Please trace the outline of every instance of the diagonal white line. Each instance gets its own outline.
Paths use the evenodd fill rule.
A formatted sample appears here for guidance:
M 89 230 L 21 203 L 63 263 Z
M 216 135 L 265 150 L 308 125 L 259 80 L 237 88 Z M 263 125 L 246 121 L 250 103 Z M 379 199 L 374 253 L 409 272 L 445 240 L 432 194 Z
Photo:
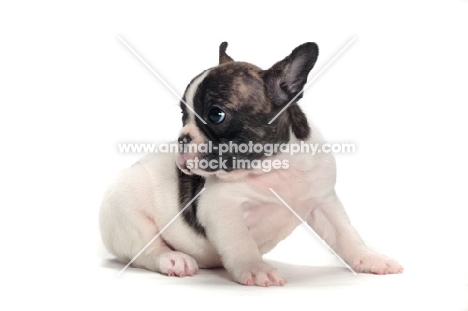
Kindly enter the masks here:
M 140 256 L 163 232 L 183 213 L 185 209 L 187 209 L 206 189 L 207 188 L 203 188 L 194 198 L 187 203 L 185 207 L 174 216 L 160 231 L 156 236 L 152 238 L 140 252 L 119 272 L 118 275 L 119 276 Z
M 204 124 L 207 124 L 187 103 L 168 85 L 150 65 L 138 54 L 135 51 L 123 38 L 119 36 L 119 40 L 140 60 L 166 87 L 192 112 L 193 112 L 196 117 Z
M 307 222 L 302 219 L 285 201 L 271 188 L 268 189 L 288 208 L 302 223 L 331 251 L 354 275 L 358 275 L 357 274 L 340 256 L 322 239 L 307 223 Z
M 270 120 L 268 124 L 270 124 L 280 115 L 296 100 L 298 96 L 304 92 L 321 74 L 339 57 L 354 41 L 357 37 L 353 37 L 329 62 L 312 78 L 296 96 L 278 113 L 275 117 Z

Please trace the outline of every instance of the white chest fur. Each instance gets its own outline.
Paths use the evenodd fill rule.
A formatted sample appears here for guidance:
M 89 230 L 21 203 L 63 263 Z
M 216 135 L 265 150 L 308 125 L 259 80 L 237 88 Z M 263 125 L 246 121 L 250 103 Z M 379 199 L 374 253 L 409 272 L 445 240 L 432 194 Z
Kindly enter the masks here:
M 336 171 L 334 157 L 330 154 L 316 154 L 304 153 L 292 155 L 283 154 L 272 157 L 272 159 L 286 160 L 288 164 L 288 169 L 273 170 L 267 173 L 258 171 L 240 171 L 228 173 L 221 173 L 216 176 L 208 177 L 205 185 L 207 189 L 215 188 L 217 192 L 208 191 L 205 195 L 213 195 L 213 199 L 205 196 L 203 201 L 207 206 L 199 205 L 200 216 L 203 223 L 205 209 L 212 211 L 211 205 L 218 206 L 216 212 L 220 213 L 223 221 L 227 221 L 228 215 L 223 216 L 223 209 L 240 209 L 249 232 L 257 244 L 261 253 L 265 253 L 272 249 L 279 242 L 288 236 L 300 222 L 297 218 L 273 193 L 270 189 L 274 190 L 304 221 L 314 207 L 314 199 L 323 196 L 334 189 Z M 322 141 L 319 133 L 315 130 L 314 134 L 308 143 L 318 143 Z M 296 143 L 293 139 L 292 143 Z

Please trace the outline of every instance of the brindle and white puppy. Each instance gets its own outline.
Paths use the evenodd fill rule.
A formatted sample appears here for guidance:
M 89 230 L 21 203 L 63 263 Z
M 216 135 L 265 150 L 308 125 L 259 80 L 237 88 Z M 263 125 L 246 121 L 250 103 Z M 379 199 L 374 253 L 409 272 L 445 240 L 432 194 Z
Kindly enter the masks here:
M 120 261 L 128 263 L 202 189 L 207 188 L 131 265 L 169 275 L 192 276 L 198 269 L 224 266 L 236 281 L 242 284 L 264 286 L 285 284 L 285 280 L 279 272 L 262 259 L 262 255 L 273 248 L 299 225 L 300 221 L 272 193 L 268 188 L 275 190 L 355 271 L 380 274 L 401 273 L 404 269 L 397 262 L 368 248 L 352 226 L 334 189 L 336 172 L 334 157 L 329 153 L 291 155 L 278 152 L 267 159 L 287 160 L 289 168 L 272 169 L 269 173 L 259 169 L 237 169 L 232 166 L 232 159 L 265 160 L 266 156 L 260 153 L 229 152 L 221 156 L 227 166 L 220 168 L 189 168 L 187 164 L 193 159 L 218 159 L 220 153 L 214 147 L 211 153 L 187 152 L 182 148 L 180 154 L 150 154 L 131 167 L 123 171 L 105 195 L 100 214 L 100 227 L 104 244 Z M 306 143 L 323 144 L 324 140 L 318 130 L 310 124 L 297 103 L 300 96 L 269 126 L 269 121 L 302 90 L 318 56 L 318 46 L 314 43 L 306 43 L 294 49 L 290 55 L 266 71 L 248 63 L 235 61 L 225 53 L 227 45 L 224 41 L 220 47 L 219 65 L 205 71 L 193 79 L 186 89 L 183 99 L 206 123 L 202 122 L 181 102 L 183 115 L 179 141 L 184 146 L 188 143 L 199 145 L 210 141 L 216 147 L 231 142 L 238 144 L 247 143 Z

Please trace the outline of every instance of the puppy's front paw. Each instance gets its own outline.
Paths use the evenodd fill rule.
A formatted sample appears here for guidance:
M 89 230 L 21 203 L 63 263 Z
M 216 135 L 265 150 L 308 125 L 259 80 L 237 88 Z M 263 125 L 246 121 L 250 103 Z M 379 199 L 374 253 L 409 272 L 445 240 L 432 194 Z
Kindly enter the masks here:
M 403 267 L 395 260 L 378 253 L 374 252 L 367 252 L 360 255 L 354 260 L 352 265 L 354 270 L 357 272 L 372 273 L 381 275 L 386 274 L 394 274 L 403 272 Z
M 266 287 L 275 285 L 276 286 L 282 286 L 287 282 L 280 273 L 280 272 L 265 262 L 262 261 L 260 262 L 246 264 L 239 268 L 234 271 L 233 275 L 237 282 L 243 285 L 248 285 L 246 286 L 254 285 Z
M 161 273 L 166 274 L 169 276 L 177 276 L 181 277 L 186 276 L 192 276 L 198 272 L 198 267 L 197 263 L 195 259 L 181 252 L 173 251 L 161 254 L 159 259 L 160 269 Z

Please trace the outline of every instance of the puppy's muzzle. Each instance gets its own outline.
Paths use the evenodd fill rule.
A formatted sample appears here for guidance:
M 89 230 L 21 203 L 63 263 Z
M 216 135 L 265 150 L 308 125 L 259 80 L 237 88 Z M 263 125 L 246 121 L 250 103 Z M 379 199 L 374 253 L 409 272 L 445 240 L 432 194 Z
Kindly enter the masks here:
M 182 154 L 186 153 L 187 151 L 187 146 L 192 140 L 191 136 L 188 134 L 183 134 L 185 135 L 181 135 L 178 139 L 179 145 L 179 153 Z
M 186 164 L 187 160 L 190 160 L 193 156 L 189 151 L 189 145 L 192 141 L 192 137 L 188 134 L 182 134 L 178 139 L 179 147 L 179 151 L 176 160 L 178 166 L 184 173 L 189 174 L 190 174 L 190 169 L 187 168 Z

